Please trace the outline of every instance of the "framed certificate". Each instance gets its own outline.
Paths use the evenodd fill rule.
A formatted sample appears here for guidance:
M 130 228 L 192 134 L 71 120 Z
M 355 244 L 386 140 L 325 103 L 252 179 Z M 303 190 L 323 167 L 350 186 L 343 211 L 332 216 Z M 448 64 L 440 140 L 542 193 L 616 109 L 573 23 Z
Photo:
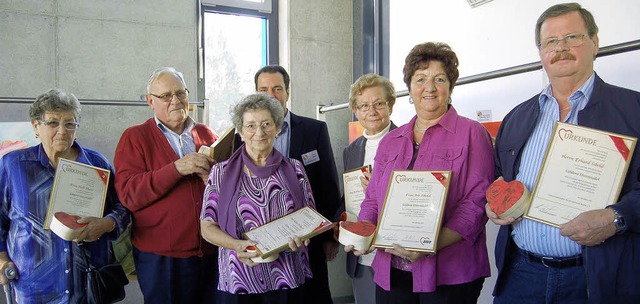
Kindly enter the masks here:
M 636 143 L 636 138 L 621 135 L 567 123 L 557 122 L 533 190 L 529 206 L 524 217 L 556 227 L 571 220 L 581 213 L 590 210 L 601 209 L 617 201 Z
M 444 208 L 451 178 L 451 171 L 393 171 L 391 177 L 382 210 L 380 211 L 378 223 L 373 242 L 373 247 L 390 248 L 396 243 L 408 250 L 431 252 L 435 252 L 437 248 L 437 242 Z
M 344 194 L 345 202 L 345 210 L 347 217 L 346 221 L 356 222 L 359 214 L 362 201 L 364 200 L 365 194 L 360 178 L 363 177 L 365 172 L 371 173 L 371 165 L 360 167 L 343 173 Z
M 90 216 L 101 218 L 103 215 L 104 207 L 110 175 L 110 171 L 106 169 L 95 167 L 69 160 L 60 158 L 58 164 L 55 175 L 53 187 L 44 224 L 44 229 L 50 229 L 53 215 L 57 212 L 62 212 L 83 217 Z
M 283 251 L 288 248 L 288 238 L 299 237 L 303 239 L 308 239 L 321 233 L 333 228 L 334 224 L 315 210 L 307 206 L 296 211 L 256 228 L 244 233 L 245 239 L 251 240 L 257 243 L 256 247 L 257 251 L 263 259 Z

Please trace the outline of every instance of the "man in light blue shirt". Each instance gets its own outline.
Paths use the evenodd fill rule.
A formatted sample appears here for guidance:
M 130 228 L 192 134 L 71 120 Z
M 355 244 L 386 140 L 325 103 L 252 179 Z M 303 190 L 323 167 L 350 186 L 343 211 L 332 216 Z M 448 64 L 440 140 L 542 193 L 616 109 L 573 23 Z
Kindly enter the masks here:
M 596 202 L 610 204 L 607 208 L 585 211 L 558 228 L 527 219 L 500 218 L 486 205 L 487 216 L 495 223 L 501 225 L 495 248 L 498 277 L 494 294 L 494 303 L 640 303 L 640 281 L 637 276 L 640 266 L 633 254 L 640 250 L 639 220 L 640 208 L 640 152 L 636 149 L 632 158 L 617 202 Z M 556 120 L 634 137 L 640 136 L 637 119 L 640 114 L 640 93 L 607 84 L 594 71 L 593 63 L 599 48 L 598 28 L 592 14 L 576 3 L 553 5 L 539 17 L 536 27 L 536 43 L 541 61 L 551 83 L 539 94 L 517 106 L 503 120 L 495 143 L 496 173 L 506 181 L 519 180 L 530 190 L 534 188 Z M 561 183 L 555 187 L 567 187 Z

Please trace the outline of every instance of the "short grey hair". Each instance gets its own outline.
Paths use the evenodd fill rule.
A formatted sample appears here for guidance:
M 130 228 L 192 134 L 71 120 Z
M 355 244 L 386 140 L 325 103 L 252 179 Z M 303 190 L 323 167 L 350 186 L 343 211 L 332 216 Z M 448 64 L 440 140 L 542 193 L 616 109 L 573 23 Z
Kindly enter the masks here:
M 67 92 L 61 89 L 54 88 L 38 96 L 30 107 L 29 112 L 30 121 L 42 120 L 46 112 L 53 112 L 57 111 L 66 112 L 73 112 L 75 120 L 79 123 L 81 111 L 80 103 L 75 95 Z
M 265 109 L 269 111 L 277 129 L 281 129 L 284 118 L 284 110 L 280 103 L 275 98 L 263 93 L 255 93 L 245 97 L 231 109 L 232 123 L 238 132 L 242 131 L 243 123 L 243 114 L 248 111 Z
M 186 83 L 184 79 L 183 74 L 172 67 L 162 67 L 155 70 L 152 75 L 149 79 L 147 83 L 147 94 L 151 93 L 151 86 L 157 79 L 166 74 L 168 74 L 172 75 L 180 80 L 184 88 L 187 89 Z
M 541 14 L 538 19 L 536 23 L 535 34 L 535 42 L 537 47 L 541 47 L 541 39 L 540 34 L 542 25 L 547 19 L 564 15 L 573 12 L 578 12 L 582 17 L 588 32 L 588 36 L 593 39 L 596 34 L 598 34 L 598 27 L 592 14 L 587 10 L 583 8 L 580 4 L 576 3 L 562 3 L 550 7 Z

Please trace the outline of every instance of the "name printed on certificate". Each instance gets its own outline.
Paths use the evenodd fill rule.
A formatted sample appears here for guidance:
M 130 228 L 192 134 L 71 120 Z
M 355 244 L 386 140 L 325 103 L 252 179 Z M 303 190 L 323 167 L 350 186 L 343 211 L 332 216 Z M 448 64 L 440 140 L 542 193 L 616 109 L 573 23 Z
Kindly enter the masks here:
M 302 239 L 307 239 L 319 234 L 332 228 L 334 225 L 315 210 L 307 206 L 247 232 L 244 234 L 245 238 L 253 241 L 257 243 L 256 247 L 259 254 L 264 258 L 284 250 L 288 247 L 288 242 L 290 238 L 299 237 Z
M 44 225 L 44 229 L 49 229 L 52 221 L 53 215 L 57 212 L 64 212 L 73 215 L 84 217 L 90 216 L 99 218 L 103 216 L 104 207 L 110 176 L 110 171 L 105 169 L 91 166 L 77 162 L 60 158 L 58 164 L 54 178 L 54 182 Z
M 365 177 L 364 173 L 371 173 L 371 165 L 360 167 L 343 173 L 343 177 L 344 189 L 346 220 L 352 222 L 356 222 L 361 208 L 361 204 L 365 197 L 365 192 L 362 186 L 361 178 Z
M 600 209 L 617 202 L 637 139 L 635 138 L 576 125 L 557 122 L 531 197 L 531 202 L 524 217 L 557 227 L 573 219 L 581 213 L 586 211 Z
M 435 252 L 439 232 L 451 176 L 451 171 L 393 171 L 383 207 L 380 213 L 379 220 L 373 243 L 374 247 L 390 248 L 396 243 L 408 250 Z

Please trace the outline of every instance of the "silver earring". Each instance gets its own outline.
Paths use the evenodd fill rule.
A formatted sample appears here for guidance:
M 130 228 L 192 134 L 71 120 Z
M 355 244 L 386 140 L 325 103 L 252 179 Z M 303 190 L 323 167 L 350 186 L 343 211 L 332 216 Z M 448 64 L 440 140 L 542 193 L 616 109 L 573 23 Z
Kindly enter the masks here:
M 450 96 L 448 99 L 448 103 L 451 104 L 452 102 L 452 100 Z
M 411 96 L 409 99 L 409 103 L 412 104 L 414 104 L 414 102 Z

